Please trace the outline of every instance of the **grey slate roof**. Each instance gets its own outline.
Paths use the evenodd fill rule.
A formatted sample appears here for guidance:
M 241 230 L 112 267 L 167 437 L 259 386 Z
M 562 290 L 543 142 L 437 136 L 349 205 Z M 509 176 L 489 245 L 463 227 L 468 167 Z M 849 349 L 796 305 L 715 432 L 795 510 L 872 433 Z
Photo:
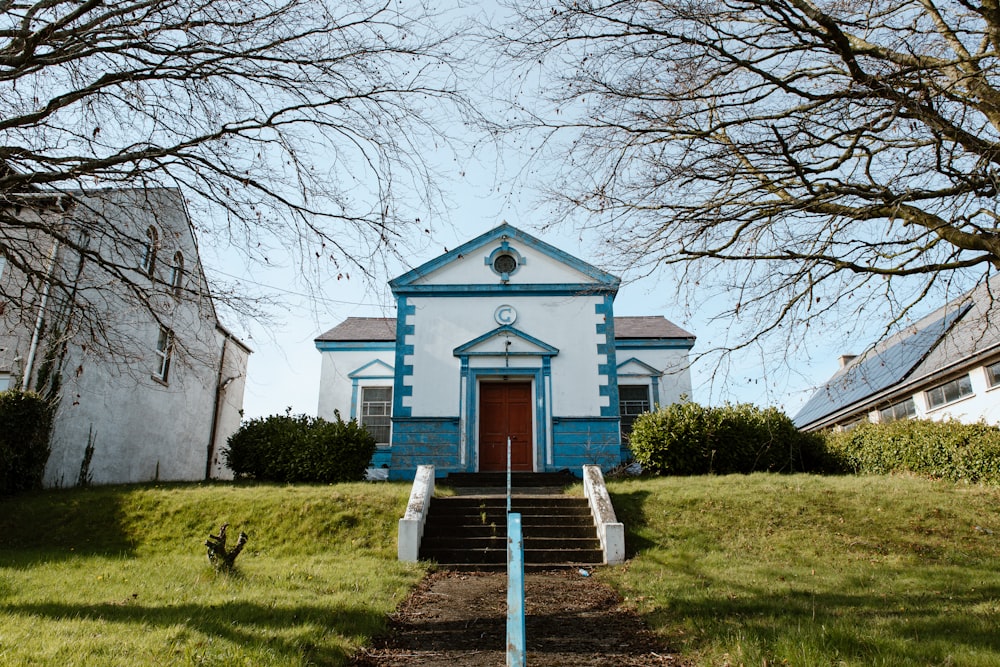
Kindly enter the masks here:
M 1000 355 L 1000 304 L 993 301 L 1000 294 L 1000 275 L 941 307 L 901 332 L 875 345 L 840 370 L 823 386 L 818 389 L 792 420 L 799 427 L 822 426 L 824 420 L 841 413 L 842 418 L 883 405 L 920 389 L 946 375 L 980 363 L 985 356 Z
M 351 317 L 317 337 L 315 342 L 373 342 L 396 341 L 396 318 L 360 317 Z M 626 316 L 614 318 L 616 340 L 633 339 L 695 338 L 693 334 L 686 331 L 661 316 Z
M 661 316 L 619 316 L 614 318 L 615 334 L 615 340 L 634 339 L 695 338 L 693 334 L 688 332 Z
M 371 342 L 396 341 L 396 318 L 358 317 L 349 317 L 343 322 L 317 337 L 315 342 Z

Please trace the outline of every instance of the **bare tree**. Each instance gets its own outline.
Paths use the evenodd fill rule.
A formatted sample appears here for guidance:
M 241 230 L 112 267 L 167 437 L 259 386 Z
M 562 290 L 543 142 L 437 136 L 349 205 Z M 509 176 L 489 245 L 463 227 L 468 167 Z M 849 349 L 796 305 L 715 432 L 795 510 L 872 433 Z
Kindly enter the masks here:
M 738 348 L 776 332 L 836 317 L 882 309 L 883 322 L 899 321 L 918 300 L 956 277 L 967 287 L 1000 267 L 997 193 L 1000 146 L 1000 16 L 996 3 L 961 0 L 559 0 L 512 5 L 518 20 L 495 34 L 519 69 L 517 100 L 537 81 L 552 105 L 546 111 L 518 107 L 515 129 L 530 129 L 540 155 L 552 148 L 562 165 L 561 177 L 549 187 L 563 215 L 598 233 L 625 266 L 642 273 L 673 265 L 681 278 L 703 291 L 724 290 L 729 304 L 722 317 L 740 317 L 748 328 L 725 344 Z
M 52 271 L 51 249 L 75 254 L 90 273 L 90 288 L 111 287 L 156 319 L 163 312 L 159 304 L 169 273 L 144 266 L 143 253 L 162 240 L 147 237 L 147 224 L 122 224 L 122 201 L 113 203 L 117 216 L 109 216 L 96 193 L 127 188 L 138 203 L 135 192 L 180 188 L 203 243 L 231 243 L 249 258 L 266 264 L 277 246 L 294 251 L 305 269 L 332 269 L 332 275 L 370 272 L 376 259 L 410 235 L 414 205 L 433 195 L 431 169 L 422 158 L 423 141 L 449 139 L 434 125 L 446 106 L 456 106 L 453 34 L 422 4 L 372 0 L 0 0 L 0 266 L 24 276 L 26 286 L 9 286 L 0 296 L 3 308 L 33 316 L 44 293 L 64 305 L 76 301 L 76 330 L 90 331 L 93 345 L 109 346 L 106 314 L 79 306 L 75 261 Z M 225 291 L 237 307 L 253 309 L 253 301 Z

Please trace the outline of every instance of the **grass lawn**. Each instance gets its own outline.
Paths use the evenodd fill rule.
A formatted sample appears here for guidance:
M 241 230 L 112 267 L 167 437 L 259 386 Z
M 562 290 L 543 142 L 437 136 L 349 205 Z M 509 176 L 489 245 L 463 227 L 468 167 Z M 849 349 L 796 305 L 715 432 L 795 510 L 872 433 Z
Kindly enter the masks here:
M 357 484 L 330 486 L 237 486 L 220 484 L 113 487 L 47 492 L 0 500 L 0 665 L 149 665 L 172 664 L 257 665 L 343 665 L 358 646 L 385 628 L 387 616 L 422 576 L 424 567 L 396 562 L 396 526 L 405 509 L 409 487 L 401 484 Z M 203 542 L 224 520 L 230 523 L 230 547 L 241 529 L 251 538 L 233 574 L 217 574 L 208 563 Z
M 424 567 L 396 562 L 396 525 L 405 508 L 409 485 L 384 483 L 328 486 L 160 485 L 51 491 L 0 500 L 0 665 L 343 665 L 358 646 L 385 628 L 387 617 L 423 575 Z M 609 484 L 619 518 L 625 522 L 631 559 L 625 567 L 600 568 L 598 576 L 619 588 L 628 601 L 683 659 L 702 665 L 1000 665 L 1000 490 L 897 477 L 750 476 L 618 480 Z M 232 538 L 244 529 L 251 538 L 232 575 L 217 574 L 208 564 L 202 543 L 227 520 Z
M 677 653 L 701 665 L 1000 665 L 1000 489 L 958 485 L 904 477 L 848 477 L 762 475 L 643 479 L 609 483 L 618 518 L 625 523 L 631 560 L 625 567 L 603 569 L 601 577 L 615 585 L 652 627 L 669 639 Z

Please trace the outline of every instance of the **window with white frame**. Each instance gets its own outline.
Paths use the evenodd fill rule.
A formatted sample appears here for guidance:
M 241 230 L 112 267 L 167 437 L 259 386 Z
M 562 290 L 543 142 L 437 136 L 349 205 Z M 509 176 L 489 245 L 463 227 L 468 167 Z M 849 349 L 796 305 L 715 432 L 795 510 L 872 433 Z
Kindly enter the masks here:
M 914 399 L 911 397 L 891 405 L 886 408 L 880 409 L 879 414 L 879 419 L 880 423 L 887 423 L 899 420 L 908 419 L 916 416 L 916 408 Z
M 1000 386 L 1000 362 L 998 362 L 986 367 L 987 380 L 990 387 Z
M 171 359 L 173 343 L 173 333 L 168 329 L 161 327 L 159 331 L 156 349 L 156 367 L 154 370 L 154 377 L 164 382 L 168 381 Z
M 149 276 L 152 276 L 154 272 L 156 255 L 159 242 L 158 233 L 155 227 L 151 226 L 146 230 L 145 239 L 143 243 L 140 264 L 140 269 Z
M 2 256 L 0 256 L 0 278 L 2 278 L 4 273 L 6 263 L 6 259 Z
M 377 445 L 388 445 L 390 441 L 392 401 L 392 387 L 361 387 L 360 424 L 375 438 Z
M 970 377 L 967 373 L 966 375 L 960 377 L 932 388 L 926 392 L 929 408 L 933 409 L 958 400 L 973 394 Z
M 174 255 L 171 267 L 169 282 L 170 287 L 175 295 L 179 294 L 182 283 L 184 272 L 184 262 L 182 253 L 178 250 Z
M 645 385 L 619 385 L 619 405 L 621 433 L 623 439 L 627 439 L 632 430 L 633 424 L 637 416 L 650 411 L 650 404 L 649 387 Z

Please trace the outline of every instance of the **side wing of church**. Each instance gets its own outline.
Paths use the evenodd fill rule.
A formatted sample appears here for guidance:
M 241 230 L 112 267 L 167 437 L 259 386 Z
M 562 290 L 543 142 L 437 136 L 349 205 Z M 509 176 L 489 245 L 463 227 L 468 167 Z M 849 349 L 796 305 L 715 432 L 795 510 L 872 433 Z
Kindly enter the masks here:
M 625 440 L 634 415 L 692 394 L 688 354 L 695 337 L 660 316 L 615 317 L 613 307 L 620 280 L 506 223 L 390 281 L 397 304 L 397 318 L 351 318 L 315 339 L 322 361 L 318 416 L 332 419 L 336 411 L 345 419 L 355 418 L 373 434 L 380 445 L 372 466 L 387 469 L 389 478 L 411 478 L 419 464 L 434 464 L 437 474 L 506 470 L 508 437 L 511 443 L 511 466 L 514 471 L 541 472 L 596 464 L 607 470 L 630 458 Z

